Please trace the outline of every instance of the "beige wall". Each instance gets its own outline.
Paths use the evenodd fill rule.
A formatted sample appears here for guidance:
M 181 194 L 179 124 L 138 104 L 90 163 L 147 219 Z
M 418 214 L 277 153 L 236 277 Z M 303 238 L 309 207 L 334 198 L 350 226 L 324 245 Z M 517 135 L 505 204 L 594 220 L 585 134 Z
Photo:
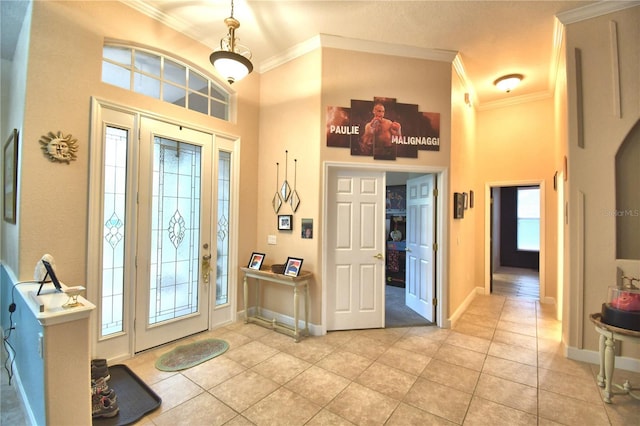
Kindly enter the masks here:
M 255 245 L 256 226 L 255 221 L 258 131 L 255 124 L 258 120 L 258 93 L 259 75 L 255 73 L 233 87 L 238 96 L 237 123 L 229 123 L 101 83 L 101 68 L 102 48 L 105 38 L 129 41 L 161 51 L 177 52 L 206 74 L 211 74 L 212 68 L 208 61 L 209 49 L 118 2 L 34 2 L 28 72 L 24 125 L 21 137 L 22 175 L 20 194 L 19 241 L 9 241 L 5 252 L 18 251 L 17 275 L 19 279 L 30 279 L 36 263 L 46 251 L 54 256 L 61 276 L 69 283 L 84 283 L 86 271 L 88 180 L 91 171 L 88 164 L 90 148 L 90 100 L 93 96 L 116 103 L 167 116 L 184 123 L 241 137 L 240 217 L 240 253 L 248 253 Z M 51 131 L 74 135 L 79 147 L 77 160 L 68 164 L 50 162 L 40 150 L 39 138 Z
M 320 141 L 319 130 L 323 116 L 320 111 L 321 71 L 321 50 L 316 50 L 262 75 L 260 92 L 259 153 L 258 178 L 255 190 L 259 201 L 255 210 L 257 225 L 255 251 L 266 253 L 265 265 L 285 263 L 288 257 L 303 258 L 303 268 L 315 274 L 310 286 L 311 303 L 310 322 L 320 324 L 321 277 L 320 272 L 321 258 L 320 219 L 321 201 L 319 197 L 321 169 L 319 161 Z M 262 302 L 265 307 L 286 315 L 293 316 L 291 289 L 266 284 Z M 288 202 L 284 203 L 276 215 L 272 206 L 273 197 L 285 180 L 299 193 L 300 203 L 295 213 Z M 293 215 L 293 231 L 277 231 L 277 214 Z M 301 239 L 301 218 L 314 220 L 314 235 L 312 239 Z M 268 235 L 276 236 L 276 245 L 267 244 Z M 251 252 L 247 252 L 246 256 L 240 252 L 240 262 L 248 261 Z
M 453 316 L 466 299 L 476 291 L 476 287 L 481 286 L 482 280 L 478 278 L 478 267 L 481 266 L 482 258 L 478 248 L 482 246 L 477 237 L 481 221 L 484 216 L 480 201 L 482 192 L 476 176 L 478 167 L 476 159 L 477 153 L 476 123 L 477 114 L 475 108 L 468 106 L 465 102 L 465 88 L 454 73 L 451 93 L 452 125 L 451 184 L 449 194 L 445 194 L 451 207 L 449 210 L 450 230 L 448 251 L 450 256 L 449 281 L 449 311 Z M 453 192 L 468 193 L 474 190 L 474 208 L 469 207 L 464 213 L 464 219 L 453 219 Z
M 567 59 L 569 122 L 568 158 L 569 184 L 569 247 L 571 254 L 569 280 L 571 298 L 565 318 L 570 320 L 572 325 L 568 338 L 569 348 L 598 350 L 597 335 L 589 319 L 589 314 L 601 311 L 601 304 L 607 301 L 607 288 L 616 284 L 616 268 L 621 267 L 626 275 L 640 277 L 640 261 L 616 261 L 615 226 L 615 184 L 614 157 L 624 138 L 640 118 L 640 51 L 637 44 L 640 39 L 640 6 L 615 13 L 568 25 L 567 30 Z M 578 108 L 576 88 L 576 49 L 580 49 L 582 60 L 583 116 L 584 132 L 583 147 L 579 147 L 578 128 Z M 622 344 L 622 356 L 640 358 L 640 346 Z M 615 79 L 619 79 L 620 98 L 615 97 Z M 611 33 L 616 34 L 617 49 L 612 48 L 616 43 L 611 42 Z M 618 61 L 611 61 L 617 55 Z

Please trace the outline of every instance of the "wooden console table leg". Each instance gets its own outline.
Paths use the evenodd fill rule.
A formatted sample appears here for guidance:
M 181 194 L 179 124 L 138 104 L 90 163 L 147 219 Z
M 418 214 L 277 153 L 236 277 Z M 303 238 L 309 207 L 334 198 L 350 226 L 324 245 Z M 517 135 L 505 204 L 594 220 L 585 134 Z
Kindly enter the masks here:
M 295 341 L 298 342 L 300 337 L 298 320 L 299 308 L 299 291 L 297 287 L 295 287 L 294 290 L 294 296 L 293 300 L 294 306 L 294 333 Z
M 597 383 L 599 387 L 605 387 L 605 374 L 604 370 L 605 362 L 605 341 L 606 339 L 604 335 L 600 334 L 599 339 L 599 372 L 597 376 Z
M 305 284 L 304 288 L 305 296 L 305 330 L 306 336 L 309 336 L 308 318 L 309 314 L 309 308 L 310 300 L 309 289 L 308 284 Z
M 246 274 L 243 280 L 243 286 L 244 292 L 243 296 L 244 302 L 244 324 L 248 323 L 248 286 Z
M 612 336 L 607 336 L 605 343 L 605 383 L 604 398 L 604 402 L 611 403 L 611 397 L 612 395 L 611 386 L 614 368 L 615 359 L 614 348 L 615 342 Z

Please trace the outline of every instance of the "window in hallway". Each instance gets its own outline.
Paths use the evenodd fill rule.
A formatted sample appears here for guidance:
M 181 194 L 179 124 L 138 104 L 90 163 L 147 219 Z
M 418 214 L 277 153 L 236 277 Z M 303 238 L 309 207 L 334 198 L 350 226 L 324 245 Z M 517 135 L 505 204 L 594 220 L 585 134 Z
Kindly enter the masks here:
M 537 188 L 518 188 L 517 193 L 517 249 L 528 251 L 540 251 L 540 190 Z

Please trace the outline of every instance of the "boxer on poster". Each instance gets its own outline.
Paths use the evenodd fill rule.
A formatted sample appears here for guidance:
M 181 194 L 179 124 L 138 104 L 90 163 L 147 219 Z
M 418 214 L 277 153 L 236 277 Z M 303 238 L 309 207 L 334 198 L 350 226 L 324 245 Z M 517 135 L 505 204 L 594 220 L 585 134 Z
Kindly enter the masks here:
M 385 106 L 379 102 L 375 102 L 373 108 L 373 118 L 365 126 L 365 130 L 361 142 L 362 147 L 361 148 L 362 152 L 371 152 L 373 146 L 390 148 L 392 145 L 392 137 L 401 137 L 401 124 L 385 118 Z

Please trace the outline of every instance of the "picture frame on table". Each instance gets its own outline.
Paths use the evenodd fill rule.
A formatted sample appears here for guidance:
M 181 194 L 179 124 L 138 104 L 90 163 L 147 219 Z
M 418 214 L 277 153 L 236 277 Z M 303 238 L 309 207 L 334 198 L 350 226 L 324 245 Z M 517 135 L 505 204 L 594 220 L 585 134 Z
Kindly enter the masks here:
M 265 257 L 264 253 L 253 252 L 251 256 L 250 260 L 248 264 L 248 268 L 258 270 L 260 270 L 261 267 Z
M 291 215 L 278 215 L 278 230 L 292 230 L 293 220 L 293 216 Z
M 3 217 L 5 221 L 12 224 L 16 223 L 17 180 L 18 154 L 18 130 L 14 128 L 4 146 L 3 169 L 4 182 L 3 203 Z
M 283 274 L 287 276 L 296 277 L 298 276 L 300 272 L 302 267 L 303 259 L 301 258 L 288 257 L 285 266 L 284 272 Z

